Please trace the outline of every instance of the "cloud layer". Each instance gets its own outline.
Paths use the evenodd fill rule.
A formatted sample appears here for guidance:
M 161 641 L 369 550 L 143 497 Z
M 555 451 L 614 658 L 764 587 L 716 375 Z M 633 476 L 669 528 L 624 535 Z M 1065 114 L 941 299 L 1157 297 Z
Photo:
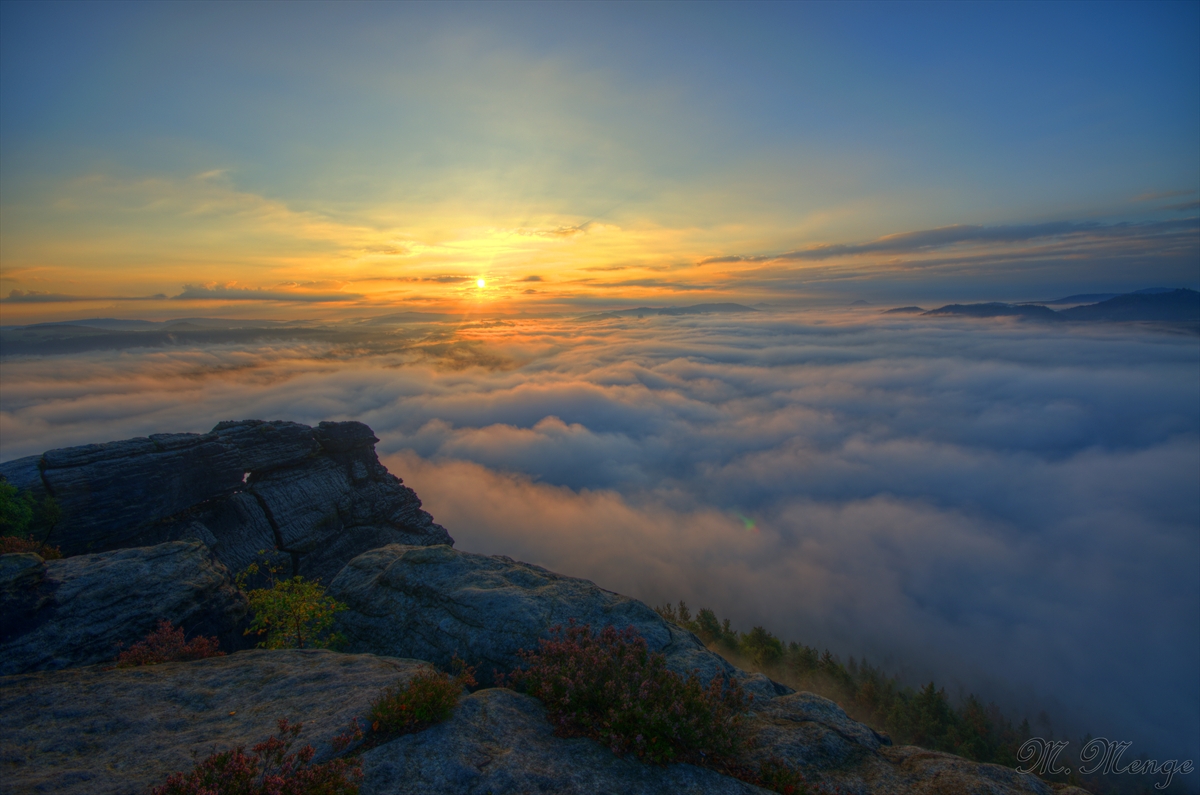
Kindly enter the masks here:
M 362 419 L 380 436 L 379 453 L 468 551 L 511 554 L 655 603 L 680 598 L 715 609 L 744 629 L 759 623 L 786 637 L 883 662 L 917 682 L 930 678 L 997 698 L 1014 710 L 1043 706 L 1081 732 L 1133 740 L 1154 752 L 1197 758 L 1200 741 L 1200 539 L 1200 377 L 1197 338 L 1109 327 L 1045 329 L 1018 324 L 865 316 L 848 311 L 840 314 L 757 313 L 752 316 L 660 317 L 587 323 L 533 320 L 415 327 L 403 351 L 325 342 L 290 342 L 5 360 L 0 420 L 4 460 L 60 446 L 173 430 L 206 430 L 222 418 Z

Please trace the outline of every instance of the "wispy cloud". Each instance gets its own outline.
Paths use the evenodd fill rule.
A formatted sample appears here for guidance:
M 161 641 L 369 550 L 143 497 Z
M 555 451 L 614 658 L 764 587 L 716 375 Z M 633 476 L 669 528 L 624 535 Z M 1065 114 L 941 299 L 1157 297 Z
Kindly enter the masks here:
M 1149 192 L 1138 195 L 1131 200 L 1134 202 L 1138 202 L 1155 201 L 1163 199 L 1195 195 L 1197 191 L 1193 189 L 1181 190 L 1154 192 Z
M 775 254 L 718 256 L 700 260 L 699 264 L 801 260 L 824 260 L 837 257 L 855 257 L 867 255 L 892 255 L 928 252 L 968 244 L 978 245 L 1027 243 L 1052 239 L 1081 240 L 1103 240 L 1123 238 L 1146 238 L 1177 231 L 1194 232 L 1200 228 L 1200 219 L 1190 218 L 1168 221 L 1108 224 L 1065 221 L 1036 224 L 997 226 L 959 225 L 888 235 L 866 243 L 818 245 Z

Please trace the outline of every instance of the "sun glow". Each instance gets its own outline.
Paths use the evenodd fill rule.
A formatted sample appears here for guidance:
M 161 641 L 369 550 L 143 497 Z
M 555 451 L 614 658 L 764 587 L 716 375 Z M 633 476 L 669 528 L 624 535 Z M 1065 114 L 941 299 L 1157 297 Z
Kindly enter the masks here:
M 485 280 L 481 278 L 476 281 L 477 287 L 481 288 L 481 289 L 485 287 L 486 286 L 486 282 Z

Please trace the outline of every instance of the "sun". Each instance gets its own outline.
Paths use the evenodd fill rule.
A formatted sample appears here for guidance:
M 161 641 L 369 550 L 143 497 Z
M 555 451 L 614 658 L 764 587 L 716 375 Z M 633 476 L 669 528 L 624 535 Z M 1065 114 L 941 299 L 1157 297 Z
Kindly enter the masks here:
M 476 283 L 479 288 L 483 288 L 487 285 L 485 280 L 481 278 L 482 279 L 478 279 Z

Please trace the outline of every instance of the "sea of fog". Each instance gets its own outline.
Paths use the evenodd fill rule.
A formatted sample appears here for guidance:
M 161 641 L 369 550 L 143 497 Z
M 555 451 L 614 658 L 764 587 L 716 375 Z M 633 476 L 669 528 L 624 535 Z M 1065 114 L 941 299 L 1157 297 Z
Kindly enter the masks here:
M 784 638 L 881 663 L 913 685 L 934 678 L 953 695 L 973 691 L 998 701 L 1016 720 L 1044 708 L 1062 732 L 1132 740 L 1132 751 L 1200 760 L 1200 338 L 1149 329 L 1095 325 L 1084 328 L 887 316 L 861 310 L 603 320 L 533 319 L 366 326 L 316 339 L 128 349 L 65 356 L 4 358 L 0 391 L 0 458 L 6 460 L 57 447 L 163 432 L 205 430 L 226 419 L 361 420 L 375 429 L 383 462 L 411 486 L 464 550 L 514 556 L 656 604 L 669 600 L 710 607 L 744 631 L 759 623 Z

